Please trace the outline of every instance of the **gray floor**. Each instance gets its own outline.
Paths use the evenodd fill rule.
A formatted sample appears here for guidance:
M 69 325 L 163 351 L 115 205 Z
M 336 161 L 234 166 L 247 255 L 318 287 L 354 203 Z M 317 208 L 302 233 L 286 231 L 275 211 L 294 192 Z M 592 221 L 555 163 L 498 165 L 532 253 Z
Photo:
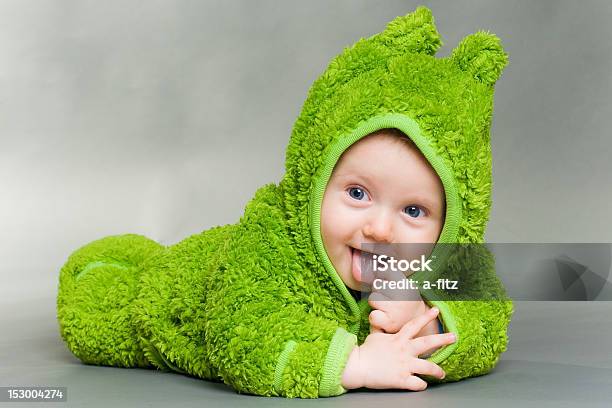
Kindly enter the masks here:
M 55 319 L 54 298 L 45 298 L 2 301 L 2 338 L 0 348 L 0 386 L 50 385 L 67 387 L 68 401 L 53 406 L 98 407 L 140 406 L 153 407 L 195 407 L 238 406 L 242 407 L 299 405 L 334 406 L 370 406 L 382 403 L 394 406 L 510 407 L 612 407 L 612 354 L 608 345 L 612 343 L 612 302 L 516 302 L 516 311 L 510 327 L 510 346 L 493 372 L 488 375 L 451 384 L 432 386 L 423 392 L 383 391 L 359 390 L 339 397 L 315 400 L 291 400 L 240 395 L 224 385 L 206 382 L 175 374 L 146 370 L 88 366 L 81 363 L 67 350 L 59 336 Z M 28 403 L 4 403 L 0 405 L 24 407 Z M 44 404 L 32 403 L 36 407 Z

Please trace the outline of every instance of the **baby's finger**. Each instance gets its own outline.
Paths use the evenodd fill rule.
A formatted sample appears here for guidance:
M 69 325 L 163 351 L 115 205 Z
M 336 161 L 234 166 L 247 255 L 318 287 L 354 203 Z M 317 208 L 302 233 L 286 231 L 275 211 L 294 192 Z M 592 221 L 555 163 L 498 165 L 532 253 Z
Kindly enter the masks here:
M 392 332 L 396 332 L 400 328 L 394 327 L 393 321 L 389 318 L 388 314 L 383 311 L 379 310 L 373 310 L 369 315 L 369 319 L 370 325 L 384 330 L 386 333 Z
M 416 359 L 411 362 L 411 366 L 412 372 L 416 374 L 432 376 L 440 379 L 444 378 L 445 374 L 444 370 L 436 364 L 426 360 Z
M 393 300 L 401 300 L 403 295 L 403 291 L 397 288 L 396 283 L 385 279 L 380 279 L 372 282 L 372 287 L 370 297 L 378 297 L 378 299 Z
M 427 389 L 427 382 L 413 375 L 410 376 L 402 379 L 401 378 L 399 388 L 404 389 L 415 391 L 421 391 Z
M 445 333 L 443 334 L 437 334 L 420 337 L 411 340 L 411 347 L 416 353 L 416 355 L 421 355 L 438 348 L 442 346 L 448 345 L 454 343 L 456 340 L 456 335 L 453 333 Z
M 404 340 L 410 340 L 415 336 L 432 320 L 437 317 L 439 311 L 437 307 L 433 307 L 423 314 L 419 315 L 408 322 L 402 327 L 398 333 Z
M 372 293 L 380 293 L 390 300 L 406 301 L 417 300 L 422 300 L 419 290 L 419 286 L 415 281 L 411 282 L 400 272 L 386 272 L 381 276 L 377 275 L 375 280 L 372 283 Z
M 387 270 L 382 272 L 375 272 L 374 276 L 376 280 L 372 285 L 372 291 L 384 292 L 386 296 L 392 299 L 402 299 L 408 296 L 404 293 L 410 290 L 400 285 L 405 281 L 405 276 L 401 271 Z

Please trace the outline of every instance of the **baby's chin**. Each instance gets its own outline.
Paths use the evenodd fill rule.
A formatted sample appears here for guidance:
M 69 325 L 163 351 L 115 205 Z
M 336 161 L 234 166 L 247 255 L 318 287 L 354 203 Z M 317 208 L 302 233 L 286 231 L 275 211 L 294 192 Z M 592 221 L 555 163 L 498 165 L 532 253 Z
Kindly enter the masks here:
M 352 265 L 350 265 L 342 269 L 342 273 L 338 273 L 338 274 L 345 285 L 349 288 L 356 291 L 362 291 L 367 285 L 354 278 L 352 271 Z M 339 272 L 341 270 L 335 269 Z
M 359 282 L 356 282 L 351 276 L 351 279 L 343 279 L 344 284 L 349 288 L 355 291 L 364 291 L 366 286 L 366 285 Z
M 353 277 L 350 264 L 348 267 L 344 267 L 342 270 L 335 268 L 338 273 L 338 275 L 341 279 L 344 284 L 349 288 L 353 290 L 357 290 L 357 291 L 361 290 L 362 284 Z

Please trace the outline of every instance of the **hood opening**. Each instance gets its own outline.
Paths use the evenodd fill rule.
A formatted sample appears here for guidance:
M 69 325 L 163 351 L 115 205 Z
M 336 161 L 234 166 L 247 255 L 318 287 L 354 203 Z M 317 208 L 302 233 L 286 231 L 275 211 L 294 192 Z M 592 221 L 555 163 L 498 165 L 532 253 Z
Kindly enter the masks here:
M 316 250 L 321 259 L 330 277 L 346 299 L 354 313 L 358 313 L 359 309 L 357 304 L 331 262 L 324 247 L 321 232 L 320 218 L 322 200 L 328 183 L 334 168 L 342 153 L 353 144 L 365 136 L 378 130 L 386 128 L 397 128 L 408 136 L 414 143 L 436 172 L 443 185 L 446 203 L 444 224 L 437 243 L 455 243 L 458 232 L 461 215 L 461 203 L 452 171 L 436 152 L 420 129 L 419 125 L 412 119 L 406 115 L 393 113 L 373 117 L 363 122 L 349 134 L 343 136 L 326 147 L 322 154 L 323 158 L 322 166 L 318 169 L 313 180 L 313 186 L 309 199 L 309 220 L 311 233 Z M 432 269 L 445 259 L 444 246 L 435 245 L 430 257 Z M 420 279 L 422 273 L 416 272 L 411 277 Z

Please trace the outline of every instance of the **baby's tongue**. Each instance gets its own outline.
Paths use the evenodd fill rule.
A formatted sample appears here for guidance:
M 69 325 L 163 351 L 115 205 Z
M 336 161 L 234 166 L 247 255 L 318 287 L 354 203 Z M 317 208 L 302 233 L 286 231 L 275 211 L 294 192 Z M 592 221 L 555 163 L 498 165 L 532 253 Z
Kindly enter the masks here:
M 354 249 L 352 259 L 352 274 L 355 280 L 369 287 L 373 283 L 374 277 L 372 267 L 372 255 L 369 253 L 364 253 L 362 262 L 362 253 L 359 249 Z M 364 266 L 362 271 L 362 265 Z

